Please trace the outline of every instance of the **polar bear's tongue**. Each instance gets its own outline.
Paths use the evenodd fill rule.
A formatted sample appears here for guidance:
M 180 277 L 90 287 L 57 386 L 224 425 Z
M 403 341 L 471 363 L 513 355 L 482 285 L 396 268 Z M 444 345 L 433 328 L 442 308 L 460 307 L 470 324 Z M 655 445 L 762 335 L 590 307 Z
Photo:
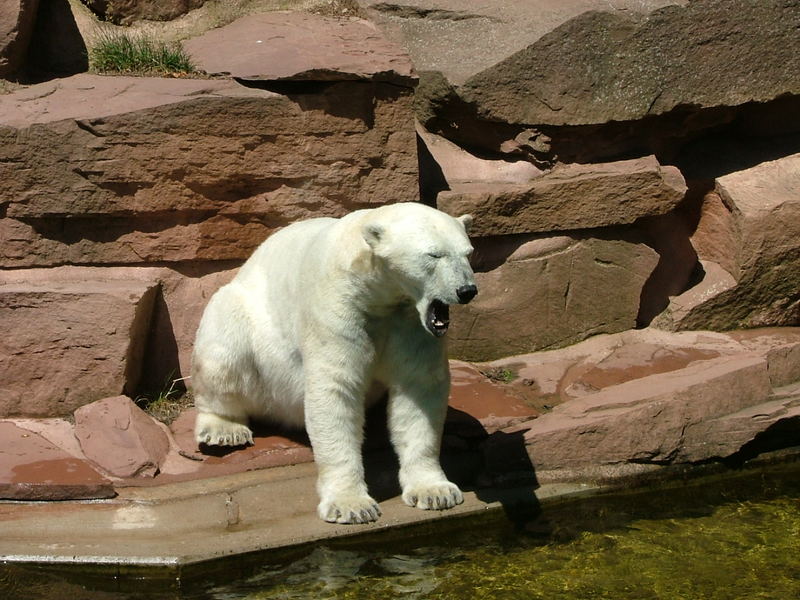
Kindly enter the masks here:
M 427 327 L 432 334 L 438 337 L 443 336 L 447 331 L 449 324 L 449 305 L 438 300 L 434 300 L 429 306 L 427 311 L 426 322 Z

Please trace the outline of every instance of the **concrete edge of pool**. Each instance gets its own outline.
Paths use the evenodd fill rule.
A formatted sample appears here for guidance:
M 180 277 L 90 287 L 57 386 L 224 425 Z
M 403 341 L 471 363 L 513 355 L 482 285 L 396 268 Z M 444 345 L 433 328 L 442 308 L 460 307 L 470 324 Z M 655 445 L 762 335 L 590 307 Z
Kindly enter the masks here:
M 459 524 L 463 519 L 502 514 L 503 509 L 524 504 L 543 506 L 620 489 L 620 485 L 606 486 L 589 483 L 559 483 L 465 492 L 465 503 L 448 511 L 424 511 L 405 506 L 397 496 L 380 501 L 383 514 L 378 522 L 366 525 L 339 525 L 324 523 L 316 517 L 315 465 L 303 464 L 201 480 L 143 488 L 124 488 L 118 497 L 108 500 L 56 502 L 0 502 L 0 563 L 37 565 L 71 565 L 109 570 L 118 573 L 146 571 L 167 576 L 186 567 L 200 567 L 214 561 L 280 550 L 290 551 L 319 541 L 368 541 L 388 535 L 400 538 Z M 749 462 L 750 467 L 800 460 L 800 447 L 765 454 Z M 728 471 L 721 465 L 706 465 L 666 474 L 660 482 Z
M 592 484 L 569 483 L 546 484 L 536 489 L 521 487 L 487 491 L 466 492 L 463 504 L 447 511 L 424 511 L 406 506 L 398 496 L 380 501 L 383 516 L 375 523 L 364 525 L 342 525 L 325 523 L 316 516 L 315 468 L 313 464 L 302 464 L 209 479 L 144 488 L 122 488 L 118 496 L 109 500 L 51 502 L 0 502 L 0 561 L 15 563 L 96 565 L 136 567 L 178 567 L 248 553 L 294 547 L 316 541 L 359 537 L 503 509 L 504 503 L 540 503 L 552 498 L 595 493 L 602 488 Z

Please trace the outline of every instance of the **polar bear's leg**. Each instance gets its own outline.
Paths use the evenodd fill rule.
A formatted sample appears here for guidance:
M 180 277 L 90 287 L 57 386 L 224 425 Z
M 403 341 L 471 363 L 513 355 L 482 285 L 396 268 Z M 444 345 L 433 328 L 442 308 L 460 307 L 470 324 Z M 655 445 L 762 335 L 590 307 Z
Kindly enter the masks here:
M 305 404 L 306 428 L 311 442 L 318 471 L 317 489 L 320 499 L 318 514 L 324 521 L 340 523 L 365 523 L 377 520 L 381 513 L 377 503 L 369 494 L 364 479 L 362 448 L 365 413 L 363 394 L 364 383 L 352 379 L 345 381 L 345 374 L 335 372 L 327 365 L 322 364 L 317 366 L 309 365 L 306 372 L 316 374 L 307 382 Z
M 423 509 L 447 509 L 463 502 L 463 495 L 459 488 L 448 480 L 440 465 L 439 458 L 442 430 L 446 413 L 449 384 L 449 376 L 446 371 L 426 377 L 417 372 L 403 381 L 396 382 L 390 389 L 389 408 L 389 428 L 393 444 L 400 463 L 399 479 L 402 489 L 402 499 L 406 504 Z

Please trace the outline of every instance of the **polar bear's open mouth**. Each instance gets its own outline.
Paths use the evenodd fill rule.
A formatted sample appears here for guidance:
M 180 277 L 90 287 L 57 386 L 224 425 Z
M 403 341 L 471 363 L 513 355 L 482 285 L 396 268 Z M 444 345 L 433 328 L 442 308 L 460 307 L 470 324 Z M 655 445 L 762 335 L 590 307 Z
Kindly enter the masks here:
M 425 322 L 428 329 L 434 336 L 441 337 L 446 333 L 449 326 L 449 305 L 439 300 L 433 300 L 427 309 L 426 320 Z

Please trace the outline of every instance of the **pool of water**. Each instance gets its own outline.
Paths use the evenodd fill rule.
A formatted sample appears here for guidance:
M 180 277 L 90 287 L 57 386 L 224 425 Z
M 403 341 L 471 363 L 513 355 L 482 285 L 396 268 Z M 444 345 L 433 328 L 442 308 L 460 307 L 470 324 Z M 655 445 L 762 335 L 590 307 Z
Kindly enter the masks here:
M 398 542 L 377 542 L 309 547 L 292 558 L 276 563 L 274 554 L 259 560 L 232 562 L 213 575 L 196 574 L 183 580 L 116 580 L 112 577 L 87 576 L 76 571 L 9 566 L 0 569 L 0 598 L 33 600 L 210 599 L 224 600 L 245 599 L 475 599 L 681 599 L 694 600 L 763 599 L 788 600 L 800 598 L 800 463 L 795 462 L 650 490 L 567 502 L 540 510 L 530 507 L 478 520 L 470 520 L 437 535 Z

